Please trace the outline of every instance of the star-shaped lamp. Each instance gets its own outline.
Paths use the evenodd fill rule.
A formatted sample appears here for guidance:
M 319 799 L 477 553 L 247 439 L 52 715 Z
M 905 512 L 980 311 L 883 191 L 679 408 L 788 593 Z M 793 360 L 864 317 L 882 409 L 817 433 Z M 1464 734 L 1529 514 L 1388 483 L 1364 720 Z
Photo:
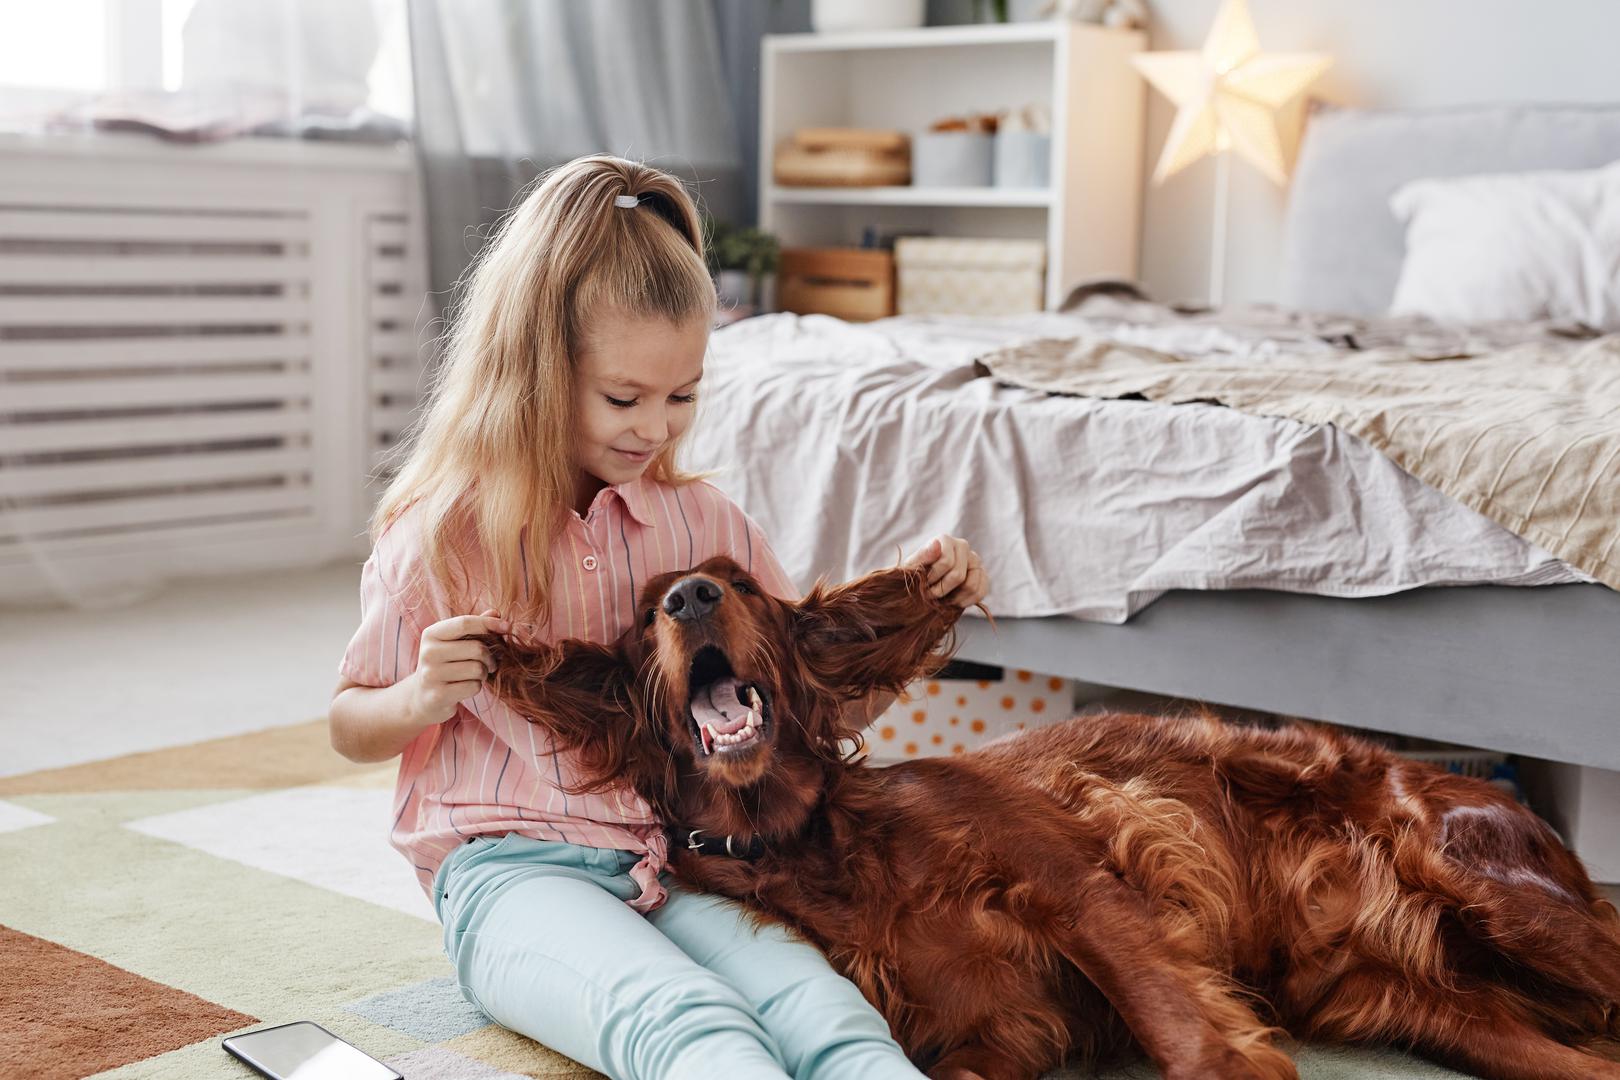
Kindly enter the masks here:
M 1261 53 L 1246 0 L 1224 0 L 1202 50 L 1139 54 L 1132 59 L 1139 72 L 1178 107 L 1152 180 L 1157 184 L 1210 152 L 1217 155 L 1210 280 L 1211 304 L 1220 305 L 1224 277 L 1229 148 L 1242 155 L 1279 186 L 1286 181 L 1287 168 L 1279 126 L 1279 113 L 1309 87 L 1332 63 L 1324 53 Z
M 1132 59 L 1140 73 L 1179 108 L 1153 177 L 1156 184 L 1207 153 L 1234 149 L 1279 185 L 1286 181 L 1286 170 L 1277 113 L 1302 93 L 1331 65 L 1331 58 L 1321 53 L 1261 53 L 1246 0 L 1225 0 L 1202 50 L 1140 54 Z

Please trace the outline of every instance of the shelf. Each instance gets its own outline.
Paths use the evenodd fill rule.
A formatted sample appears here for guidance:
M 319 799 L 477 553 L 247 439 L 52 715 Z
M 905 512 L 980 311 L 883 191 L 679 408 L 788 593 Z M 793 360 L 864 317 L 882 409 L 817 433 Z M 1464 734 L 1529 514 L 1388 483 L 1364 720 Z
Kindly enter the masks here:
M 866 187 L 794 187 L 772 186 L 768 192 L 769 199 L 775 203 L 831 205 L 884 205 L 1048 208 L 1053 203 L 1050 189 L 1023 189 L 984 187 L 923 187 L 901 186 Z
M 853 246 L 867 229 L 993 239 L 1042 240 L 1047 248 L 1045 303 L 1053 309 L 1078 281 L 1096 277 L 1133 277 L 1137 267 L 1146 86 L 1131 61 L 1147 44 L 1146 34 L 1049 19 L 1037 22 L 931 27 L 889 31 L 768 35 L 761 46 L 758 210 L 760 225 L 787 247 Z M 1052 121 L 1049 184 L 1037 188 L 881 186 L 857 187 L 784 186 L 773 182 L 776 147 L 805 127 L 846 127 L 917 134 L 943 118 L 1032 104 L 1046 106 Z
M 780 52 L 804 52 L 971 46 L 1001 44 L 1054 43 L 1057 39 L 1060 24 L 1053 20 L 1016 23 L 926 27 L 900 30 L 820 33 L 767 34 L 764 39 L 766 48 Z M 1087 27 L 1102 32 L 1115 33 L 1099 27 Z

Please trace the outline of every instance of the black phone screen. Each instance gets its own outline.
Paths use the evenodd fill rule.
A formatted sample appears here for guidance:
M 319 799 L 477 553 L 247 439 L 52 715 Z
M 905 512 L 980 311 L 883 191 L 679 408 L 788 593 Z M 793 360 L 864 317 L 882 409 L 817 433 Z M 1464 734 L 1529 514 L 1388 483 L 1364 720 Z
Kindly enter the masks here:
M 300 1021 L 228 1037 L 221 1042 L 226 1050 L 274 1080 L 404 1080 L 399 1073 L 311 1021 Z

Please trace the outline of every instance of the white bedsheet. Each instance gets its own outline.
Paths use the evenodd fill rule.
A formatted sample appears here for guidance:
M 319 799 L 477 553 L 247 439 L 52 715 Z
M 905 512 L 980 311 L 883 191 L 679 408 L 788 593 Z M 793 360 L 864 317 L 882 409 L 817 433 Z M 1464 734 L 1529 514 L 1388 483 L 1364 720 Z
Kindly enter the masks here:
M 1531 585 L 1592 580 L 1540 549 L 1412 477 L 1363 442 L 1330 427 L 1251 416 L 1221 407 L 1051 396 L 974 377 L 974 356 L 1029 337 L 1073 337 L 1072 317 L 1048 313 L 1005 318 L 903 317 L 859 326 L 823 316 L 772 315 L 742 321 L 714 333 L 696 422 L 682 464 L 719 471 L 713 479 L 757 520 L 801 589 L 822 575 L 837 582 L 895 562 L 941 531 L 965 536 L 983 556 L 993 584 L 985 605 L 998 617 L 1064 615 L 1119 624 L 1169 589 L 1270 589 L 1348 597 L 1379 595 L 1427 585 L 1487 583 Z M 1197 329 L 1207 347 L 1220 329 Z

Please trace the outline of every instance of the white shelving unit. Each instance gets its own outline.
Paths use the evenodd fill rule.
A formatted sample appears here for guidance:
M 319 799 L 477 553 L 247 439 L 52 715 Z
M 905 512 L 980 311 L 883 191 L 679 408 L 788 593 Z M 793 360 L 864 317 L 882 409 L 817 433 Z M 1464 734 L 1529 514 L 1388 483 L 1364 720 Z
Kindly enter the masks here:
M 883 231 L 928 230 L 939 236 L 1041 239 L 1047 242 L 1046 308 L 1055 308 L 1074 283 L 1093 276 L 1136 276 L 1140 217 L 1145 86 L 1129 62 L 1145 45 L 1145 34 L 1052 21 L 997 25 L 937 27 L 892 32 L 768 35 L 762 45 L 760 171 L 760 226 L 776 234 L 784 246 L 856 246 L 866 225 Z M 1053 120 L 1050 184 L 1045 189 L 886 187 L 858 188 L 798 188 L 777 186 L 772 179 L 773 147 L 803 126 L 842 126 L 920 132 L 942 117 L 1041 103 L 1049 106 Z

